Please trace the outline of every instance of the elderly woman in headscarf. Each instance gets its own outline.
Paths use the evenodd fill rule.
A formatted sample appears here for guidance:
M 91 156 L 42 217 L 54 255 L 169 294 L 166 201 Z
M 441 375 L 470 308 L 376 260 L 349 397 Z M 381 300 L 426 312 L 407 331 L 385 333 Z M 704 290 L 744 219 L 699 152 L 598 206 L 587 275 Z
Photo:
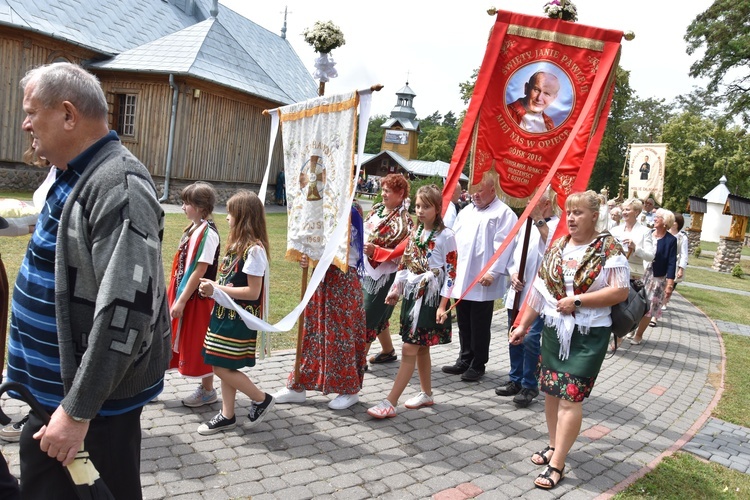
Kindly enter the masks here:
M 599 212 L 599 200 L 594 190 L 569 195 L 565 203 L 568 234 L 554 241 L 546 252 L 538 275 L 528 295 L 525 309 L 519 325 L 511 332 L 510 343 L 520 345 L 529 328 L 539 315 L 544 317 L 541 357 L 540 388 L 545 394 L 545 412 L 549 437 L 548 446 L 531 456 L 532 463 L 546 468 L 535 480 L 535 486 L 544 489 L 552 489 L 563 479 L 567 455 L 578 436 L 582 421 L 582 401 L 590 395 L 604 359 L 611 331 L 610 308 L 628 297 L 630 275 L 628 263 L 617 240 L 607 233 L 600 235 L 596 228 Z

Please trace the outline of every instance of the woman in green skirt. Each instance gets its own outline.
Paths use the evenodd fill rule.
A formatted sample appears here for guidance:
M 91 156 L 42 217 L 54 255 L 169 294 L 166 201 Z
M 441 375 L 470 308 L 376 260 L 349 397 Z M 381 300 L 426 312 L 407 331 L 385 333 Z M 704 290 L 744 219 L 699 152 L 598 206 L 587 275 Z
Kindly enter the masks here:
M 540 314 L 546 321 L 542 333 L 540 388 L 545 394 L 545 412 L 549 438 L 548 446 L 532 455 L 531 460 L 534 464 L 547 467 L 535 480 L 536 487 L 550 490 L 563 478 L 566 458 L 580 431 L 582 420 L 582 401 L 589 396 L 606 354 L 611 330 L 610 308 L 628 297 L 630 272 L 627 260 L 618 241 L 607 233 L 600 235 L 596 230 L 600 202 L 595 191 L 569 194 L 565 204 L 568 235 L 554 241 L 545 254 L 539 273 L 528 295 L 525 309 L 520 323 L 511 333 L 510 342 L 515 345 L 521 344 L 529 327 Z
M 390 335 L 389 322 L 394 306 L 385 303 L 385 299 L 393 283 L 403 248 L 402 242 L 407 238 L 413 229 L 414 225 L 404 202 L 409 196 L 409 182 L 402 174 L 391 174 L 383 178 L 381 185 L 382 203 L 375 204 L 364 222 L 365 243 L 363 249 L 366 258 L 364 262 L 365 274 L 363 281 L 364 303 L 366 315 L 366 340 L 369 346 L 377 338 L 381 345 L 381 352 L 369 359 L 371 364 L 395 362 L 397 358 Z

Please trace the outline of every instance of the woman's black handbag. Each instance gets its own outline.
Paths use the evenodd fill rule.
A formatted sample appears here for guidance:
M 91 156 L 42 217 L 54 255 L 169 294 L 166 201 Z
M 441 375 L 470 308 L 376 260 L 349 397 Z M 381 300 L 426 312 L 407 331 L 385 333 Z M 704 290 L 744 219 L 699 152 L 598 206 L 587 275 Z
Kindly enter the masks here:
M 631 280 L 628 298 L 622 302 L 611 306 L 612 332 L 616 337 L 621 338 L 635 330 L 641 320 L 649 310 L 649 306 L 645 288 L 641 280 Z

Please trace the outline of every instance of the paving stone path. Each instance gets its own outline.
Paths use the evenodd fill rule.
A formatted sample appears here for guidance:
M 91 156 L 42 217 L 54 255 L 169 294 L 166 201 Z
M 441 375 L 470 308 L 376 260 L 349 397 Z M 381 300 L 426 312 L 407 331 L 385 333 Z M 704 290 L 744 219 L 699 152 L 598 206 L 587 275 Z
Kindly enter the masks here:
M 143 410 L 142 478 L 145 498 L 204 499 L 252 498 L 256 499 L 353 498 L 407 499 L 412 498 L 592 498 L 608 495 L 643 474 L 665 454 L 683 446 L 701 428 L 716 397 L 722 369 L 721 344 L 709 319 L 677 295 L 659 325 L 647 333 L 645 344 L 619 350 L 613 358 L 606 360 L 591 398 L 585 402 L 582 433 L 569 455 L 565 480 L 550 493 L 534 489 L 533 479 L 540 469 L 528 460 L 533 452 L 546 446 L 542 396 L 527 409 L 518 409 L 508 399 L 496 396 L 493 390 L 507 379 L 506 313 L 500 310 L 494 315 L 490 365 L 486 376 L 477 383 L 468 383 L 439 371 L 440 366 L 455 361 L 458 343 L 433 348 L 433 382 L 436 404 L 430 408 L 409 411 L 400 405 L 397 418 L 375 421 L 364 412 L 388 393 L 399 364 L 375 365 L 366 375 L 360 402 L 347 410 L 336 412 L 326 406 L 332 397 L 310 392 L 304 405 L 277 405 L 264 422 L 250 431 L 242 427 L 249 404 L 246 398 L 239 399 L 239 427 L 213 436 L 199 436 L 196 427 L 219 411 L 220 403 L 198 409 L 184 408 L 179 401 L 193 391 L 194 383 L 169 373 L 164 394 Z M 293 353 L 278 353 L 247 372 L 263 389 L 272 392 L 281 387 L 293 365 Z M 1 449 L 18 475 L 17 444 L 4 444 Z M 3 404 L 7 414 L 19 419 L 25 410 L 18 402 L 8 401 Z M 419 390 L 416 375 L 404 396 L 404 400 Z
M 179 401 L 191 393 L 195 384 L 172 373 L 167 374 L 165 392 L 143 410 L 142 480 L 145 499 L 231 499 L 240 498 L 298 500 L 309 498 L 353 499 L 368 498 L 399 499 L 423 498 L 448 499 L 560 498 L 573 499 L 607 498 L 650 470 L 660 459 L 680 449 L 747 473 L 750 466 L 750 438 L 748 430 L 710 417 L 710 411 L 718 400 L 723 374 L 722 344 L 710 319 L 677 294 L 656 328 L 648 329 L 643 345 L 630 347 L 628 342 L 610 359 L 606 360 L 591 398 L 585 402 L 582 431 L 568 458 L 565 480 L 550 493 L 533 488 L 533 477 L 542 470 L 529 461 L 531 454 L 547 445 L 542 395 L 527 409 L 518 409 L 508 399 L 496 396 L 493 389 L 507 380 L 508 365 L 505 310 L 493 315 L 493 338 L 487 375 L 477 383 L 466 383 L 439 370 L 456 359 L 458 344 L 454 325 L 454 344 L 432 348 L 434 407 L 408 411 L 400 405 L 398 417 L 378 422 L 365 413 L 388 393 L 399 364 L 375 365 L 367 372 L 359 404 L 337 413 L 326 406 L 332 397 L 310 392 L 304 405 L 277 405 L 262 423 L 251 430 L 243 427 L 250 402 L 244 397 L 238 400 L 238 428 L 211 436 L 198 436 L 196 428 L 220 410 L 220 403 L 197 409 L 184 408 Z M 294 353 L 283 352 L 262 361 L 247 372 L 262 389 L 272 393 L 282 386 L 294 363 Z M 0 446 L 14 474 L 18 475 L 18 444 L 6 443 Z M 2 402 L 6 414 L 20 420 L 27 408 L 11 400 Z M 750 326 L 716 321 L 721 332 L 750 334 Z M 415 375 L 401 402 L 418 391 L 418 381 Z M 269 212 L 284 209 L 273 205 Z

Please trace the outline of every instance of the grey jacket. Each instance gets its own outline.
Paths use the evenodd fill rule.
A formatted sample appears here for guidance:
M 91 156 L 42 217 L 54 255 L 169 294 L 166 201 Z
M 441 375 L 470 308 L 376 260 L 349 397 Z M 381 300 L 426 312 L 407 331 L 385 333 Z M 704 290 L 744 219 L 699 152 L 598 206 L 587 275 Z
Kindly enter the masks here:
M 62 378 L 66 394 L 61 404 L 69 415 L 93 419 L 105 401 L 133 397 L 162 380 L 171 356 L 171 333 L 161 252 L 164 223 L 164 213 L 157 199 L 155 187 L 147 170 L 119 141 L 110 141 L 94 156 L 68 198 L 61 217 L 57 238 L 55 271 L 56 311 Z

